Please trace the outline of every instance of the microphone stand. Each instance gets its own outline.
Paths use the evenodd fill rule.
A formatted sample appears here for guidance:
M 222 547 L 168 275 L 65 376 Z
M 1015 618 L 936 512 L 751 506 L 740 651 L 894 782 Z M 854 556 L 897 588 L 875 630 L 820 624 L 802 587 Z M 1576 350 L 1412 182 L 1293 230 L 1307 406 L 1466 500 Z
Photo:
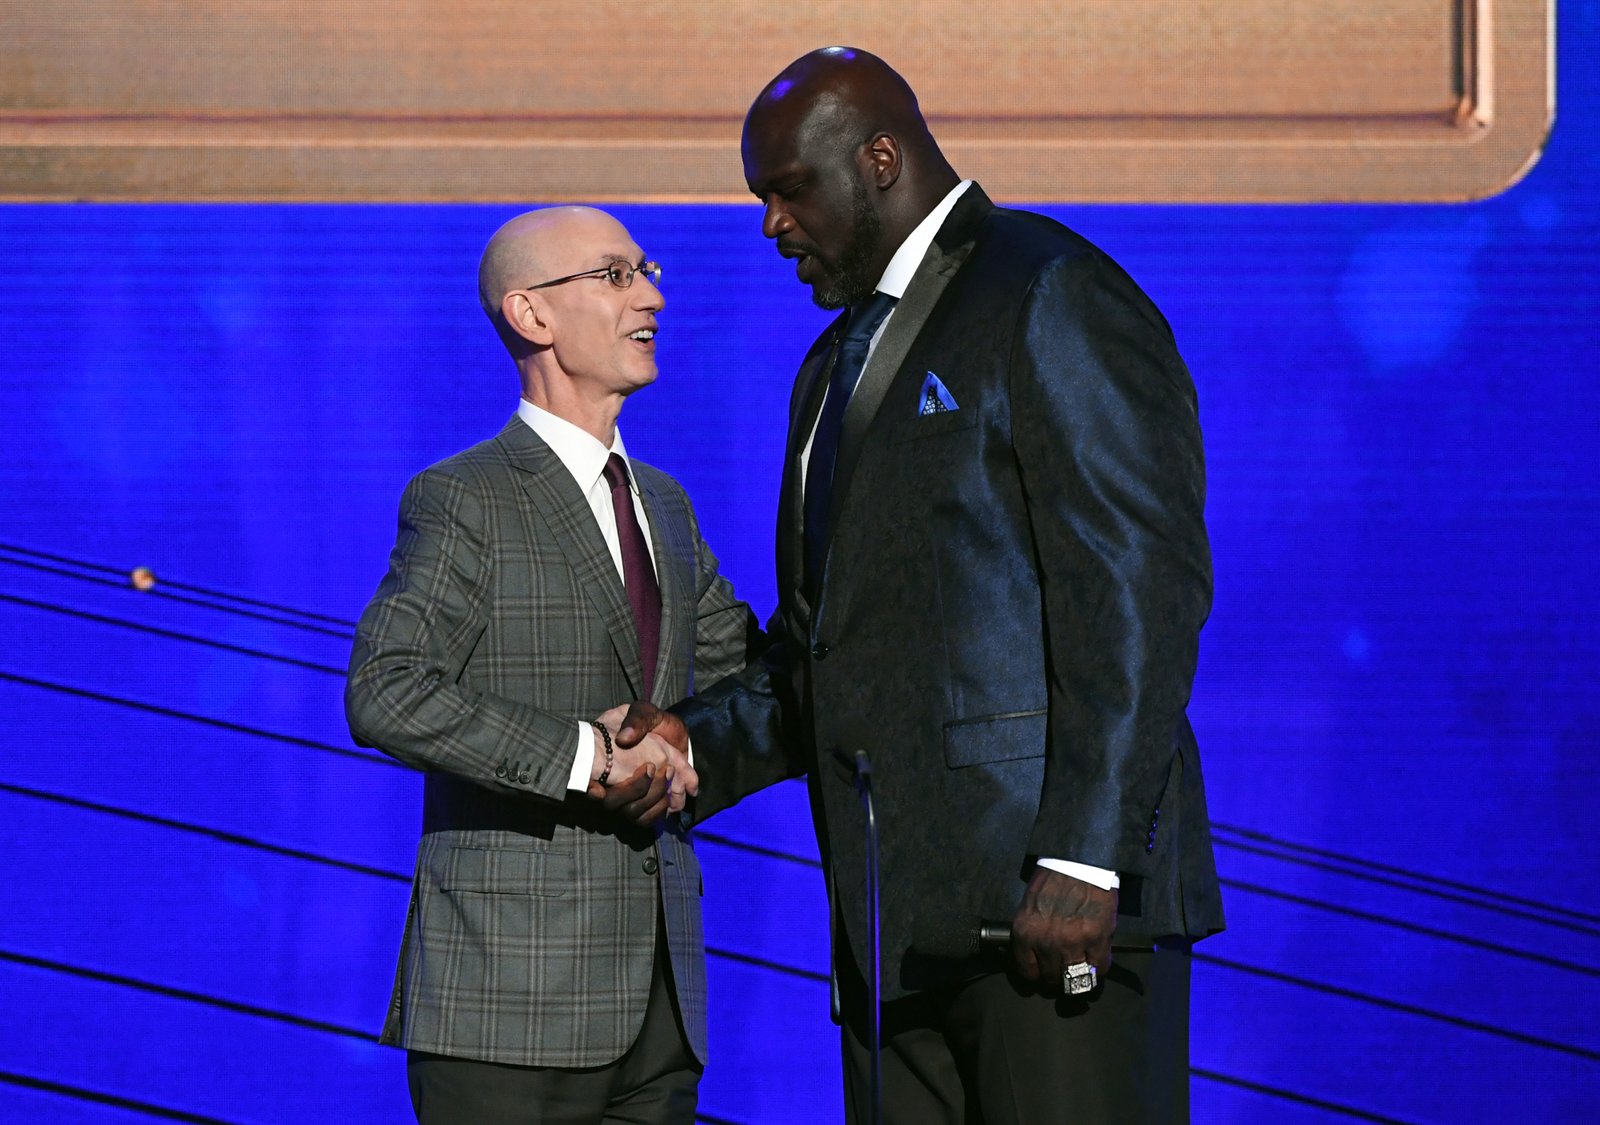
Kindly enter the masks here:
M 871 1120 L 874 1125 L 882 1125 L 881 1029 L 881 956 L 879 926 L 878 839 L 872 788 L 872 770 L 867 754 L 858 749 L 855 753 L 855 784 L 864 809 L 867 841 L 866 856 L 867 938 L 869 965 L 864 973 L 869 989 L 868 1047 L 870 1056 L 870 1078 Z

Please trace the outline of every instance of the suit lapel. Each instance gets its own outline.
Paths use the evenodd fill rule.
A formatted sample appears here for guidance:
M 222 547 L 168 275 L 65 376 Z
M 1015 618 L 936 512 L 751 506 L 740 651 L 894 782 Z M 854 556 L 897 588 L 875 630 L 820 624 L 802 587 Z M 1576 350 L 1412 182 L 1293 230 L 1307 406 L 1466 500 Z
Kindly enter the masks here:
M 845 317 L 842 313 L 817 340 L 805 358 L 797 375 L 790 403 L 790 421 L 779 501 L 777 542 L 775 547 L 780 601 L 786 596 L 805 613 L 809 612 L 803 589 L 803 497 L 801 457 L 821 407 L 827 377 L 836 353 Z
M 963 193 L 944 222 L 888 322 L 862 374 L 845 413 L 834 477 L 829 523 L 835 526 L 869 427 L 914 341 L 921 333 L 950 280 L 970 253 L 981 222 L 994 206 L 975 182 Z
M 681 558 L 692 557 L 692 548 L 681 540 L 679 521 L 670 519 L 668 506 L 653 481 L 644 474 L 635 472 L 648 519 L 661 603 L 661 626 L 654 681 L 656 697 L 672 703 L 686 693 L 688 685 L 682 680 L 682 671 L 673 660 L 673 654 L 684 651 L 684 630 L 690 626 L 695 599 L 692 584 L 677 563 Z
M 520 471 L 524 493 L 564 554 L 581 587 L 605 625 L 634 691 L 642 692 L 643 678 L 637 635 L 626 591 L 585 496 L 555 453 L 521 419 L 514 416 L 496 439 L 511 464 Z
M 815 425 L 824 397 L 827 376 L 831 372 L 847 313 L 842 311 L 809 351 L 797 375 L 791 403 L 788 448 L 797 457 Z

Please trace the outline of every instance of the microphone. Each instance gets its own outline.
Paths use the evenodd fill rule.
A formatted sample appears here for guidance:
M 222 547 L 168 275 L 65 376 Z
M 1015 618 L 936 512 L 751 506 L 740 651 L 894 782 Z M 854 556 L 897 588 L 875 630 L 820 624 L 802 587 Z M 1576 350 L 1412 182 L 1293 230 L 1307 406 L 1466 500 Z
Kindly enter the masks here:
M 918 917 L 912 936 L 912 948 L 927 956 L 955 960 L 966 959 L 990 950 L 1001 951 L 1008 949 L 1011 939 L 1010 923 L 973 919 L 962 920 L 946 915 L 935 917 Z
M 854 755 L 855 785 L 863 807 L 866 841 L 867 951 L 871 963 L 866 973 L 870 996 L 868 1043 L 870 1062 L 869 1082 L 872 1125 L 881 1125 L 883 1118 L 883 1085 L 881 1065 L 882 1028 L 881 943 L 879 923 L 879 845 L 873 793 L 873 774 L 870 760 L 865 751 L 857 750 Z
M 977 929 L 976 937 L 977 943 L 980 949 L 987 947 L 1003 950 L 1008 949 L 1011 941 L 1011 928 L 1009 923 L 980 922 Z

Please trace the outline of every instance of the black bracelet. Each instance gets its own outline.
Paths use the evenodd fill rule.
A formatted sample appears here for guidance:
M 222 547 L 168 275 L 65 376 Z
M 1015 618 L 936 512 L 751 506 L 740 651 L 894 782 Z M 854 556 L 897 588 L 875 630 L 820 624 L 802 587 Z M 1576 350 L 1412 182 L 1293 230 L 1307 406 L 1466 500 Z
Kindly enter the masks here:
M 592 722 L 592 726 L 602 737 L 605 753 L 605 765 L 597 780 L 603 787 L 607 782 L 613 765 L 613 746 L 611 736 L 609 731 L 602 722 L 597 720 Z

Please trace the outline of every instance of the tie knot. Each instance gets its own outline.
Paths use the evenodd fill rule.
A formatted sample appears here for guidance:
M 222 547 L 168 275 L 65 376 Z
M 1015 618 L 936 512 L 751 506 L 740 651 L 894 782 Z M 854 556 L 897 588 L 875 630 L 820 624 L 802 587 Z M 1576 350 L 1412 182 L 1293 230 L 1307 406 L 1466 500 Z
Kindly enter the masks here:
M 619 454 L 611 453 L 607 461 L 603 473 L 608 482 L 610 489 L 614 492 L 620 487 L 626 489 L 629 483 L 629 476 L 627 466 Z
M 851 309 L 845 328 L 844 337 L 848 340 L 869 340 L 896 302 L 896 298 L 883 292 L 874 292 L 870 298 Z

